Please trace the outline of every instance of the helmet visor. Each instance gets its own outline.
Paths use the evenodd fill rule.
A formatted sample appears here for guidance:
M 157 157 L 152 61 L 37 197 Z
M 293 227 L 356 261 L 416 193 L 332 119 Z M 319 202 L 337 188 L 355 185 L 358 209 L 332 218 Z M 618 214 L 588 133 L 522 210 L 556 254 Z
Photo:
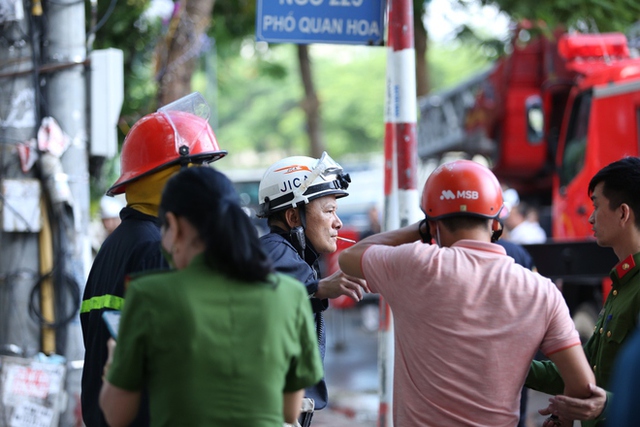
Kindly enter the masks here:
M 194 143 L 199 140 L 202 133 L 207 132 L 207 126 L 211 113 L 210 107 L 202 95 L 198 92 L 193 92 L 156 110 L 163 114 L 172 127 L 174 132 L 175 137 L 176 153 L 181 154 L 180 147 L 185 146 L 191 148 Z M 191 114 L 203 119 L 202 128 L 195 132 L 195 138 L 192 134 L 188 138 L 181 134 L 172 118 L 172 112 L 182 112 Z
M 325 152 L 324 152 L 311 171 L 309 175 L 302 184 L 302 185 L 294 190 L 294 199 L 301 198 L 307 189 L 315 182 L 318 177 L 323 177 L 326 181 L 330 175 L 335 175 L 339 176 L 343 175 L 343 168 Z

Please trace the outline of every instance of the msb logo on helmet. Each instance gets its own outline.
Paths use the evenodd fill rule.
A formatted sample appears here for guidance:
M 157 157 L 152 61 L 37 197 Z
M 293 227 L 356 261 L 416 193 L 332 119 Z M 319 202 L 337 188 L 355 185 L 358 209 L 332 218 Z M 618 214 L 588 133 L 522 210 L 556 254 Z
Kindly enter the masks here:
M 453 200 L 457 198 L 462 199 L 478 199 L 479 195 L 477 191 L 467 190 L 458 191 L 455 193 L 450 190 L 443 190 L 439 200 Z
M 490 170 L 481 164 L 467 160 L 458 160 L 441 165 L 435 169 L 426 182 L 423 189 L 421 207 L 428 220 L 437 220 L 447 217 L 463 215 L 470 215 L 492 219 L 497 218 L 503 206 L 502 191 L 498 180 Z

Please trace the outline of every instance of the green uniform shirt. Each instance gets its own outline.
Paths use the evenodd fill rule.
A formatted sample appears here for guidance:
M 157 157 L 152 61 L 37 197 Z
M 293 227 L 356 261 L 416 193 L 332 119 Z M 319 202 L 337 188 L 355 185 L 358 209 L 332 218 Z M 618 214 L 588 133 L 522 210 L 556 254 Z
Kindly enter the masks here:
M 594 371 L 597 386 L 608 389 L 615 359 L 625 340 L 637 326 L 640 309 L 640 253 L 625 258 L 611 270 L 610 274 L 613 284 L 595 327 L 594 333 L 584 346 L 584 350 L 587 358 Z M 555 365 L 549 361 L 533 361 L 525 385 L 530 388 L 552 395 L 563 394 L 564 384 Z M 604 413 L 598 420 L 581 422 L 583 426 L 603 426 Z
M 304 286 L 286 275 L 273 275 L 274 284 L 251 284 L 234 281 L 209 269 L 200 255 L 185 269 L 139 276 L 130 282 L 122 315 L 114 360 L 107 377 L 113 385 L 131 391 L 148 390 L 152 426 L 192 426 L 283 427 L 283 393 L 299 390 L 318 382 L 323 374 L 311 308 Z

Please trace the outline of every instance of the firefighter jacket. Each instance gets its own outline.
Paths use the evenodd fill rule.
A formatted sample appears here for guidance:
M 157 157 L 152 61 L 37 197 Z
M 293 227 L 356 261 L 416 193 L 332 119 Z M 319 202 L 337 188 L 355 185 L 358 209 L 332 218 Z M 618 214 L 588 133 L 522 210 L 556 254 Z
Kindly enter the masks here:
M 106 343 L 110 335 L 101 317 L 104 310 L 121 310 L 124 302 L 125 280 L 128 274 L 146 270 L 169 268 L 160 251 L 161 234 L 156 217 L 144 214 L 131 208 L 124 208 L 120 214 L 122 222 L 107 238 L 102 245 L 92 265 L 84 292 L 80 315 L 85 351 L 85 357 L 82 378 L 82 412 L 85 425 L 94 427 L 107 425 L 98 403 L 99 395 L 102 384 L 103 369 L 108 355 Z M 132 426 L 149 426 L 147 402 L 142 402 L 139 414 Z
M 278 227 L 272 227 L 269 233 L 261 237 L 261 241 L 263 248 L 269 255 L 276 271 L 296 278 L 306 286 L 314 314 L 320 354 L 323 362 L 326 348 L 326 338 L 324 320 L 322 312 L 328 308 L 328 300 L 313 297 L 318 288 L 319 276 L 319 255 L 312 247 L 311 243 L 307 240 L 303 259 L 294 246 L 288 233 Z M 305 397 L 314 399 L 316 409 L 322 409 L 327 405 L 328 397 L 326 384 L 324 378 L 318 384 L 305 390 Z

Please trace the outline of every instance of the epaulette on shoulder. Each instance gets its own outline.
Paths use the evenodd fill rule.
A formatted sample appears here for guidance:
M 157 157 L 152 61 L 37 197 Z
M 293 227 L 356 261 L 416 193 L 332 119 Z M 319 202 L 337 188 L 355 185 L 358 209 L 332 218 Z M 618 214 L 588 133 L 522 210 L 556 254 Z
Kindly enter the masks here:
M 630 271 L 636 266 L 635 261 L 633 255 L 629 255 L 628 257 L 618 263 L 615 267 L 616 270 L 619 278 L 622 278 Z

